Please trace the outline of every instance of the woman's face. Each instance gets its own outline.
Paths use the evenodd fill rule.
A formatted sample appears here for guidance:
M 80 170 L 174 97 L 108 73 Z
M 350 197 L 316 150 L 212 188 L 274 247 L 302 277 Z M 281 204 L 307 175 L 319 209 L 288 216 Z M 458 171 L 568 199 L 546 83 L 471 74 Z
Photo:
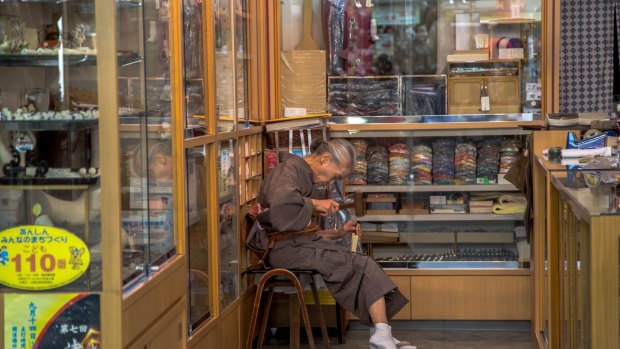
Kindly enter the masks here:
M 317 183 L 328 184 L 341 179 L 345 178 L 349 173 L 349 168 L 348 164 L 338 164 L 337 162 L 333 161 L 331 155 L 327 154 L 320 155 L 320 157 L 317 166 L 313 167 L 314 182 Z

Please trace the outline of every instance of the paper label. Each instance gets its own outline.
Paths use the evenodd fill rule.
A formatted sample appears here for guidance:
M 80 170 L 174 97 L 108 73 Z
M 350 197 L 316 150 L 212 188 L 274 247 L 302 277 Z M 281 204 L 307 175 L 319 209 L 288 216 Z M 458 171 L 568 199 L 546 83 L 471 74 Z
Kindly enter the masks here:
M 306 116 L 307 114 L 307 109 L 305 108 L 292 108 L 288 107 L 284 109 L 284 115 L 285 117 L 289 117 Z
M 482 97 L 481 98 L 481 110 L 484 111 L 490 111 L 490 99 L 488 96 L 484 96 Z
M 447 203 L 446 196 L 430 196 L 430 204 L 433 205 L 445 204 Z
M 526 100 L 529 101 L 538 101 L 542 100 L 542 96 L 541 85 L 540 83 L 526 83 Z

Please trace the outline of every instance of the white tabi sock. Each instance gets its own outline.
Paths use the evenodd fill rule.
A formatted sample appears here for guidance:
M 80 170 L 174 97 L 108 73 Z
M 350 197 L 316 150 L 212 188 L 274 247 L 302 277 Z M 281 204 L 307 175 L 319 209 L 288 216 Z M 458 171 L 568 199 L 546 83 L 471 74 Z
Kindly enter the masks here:
M 391 332 L 391 327 L 384 323 L 377 323 L 375 326 L 375 330 L 373 335 L 371 335 L 369 343 L 371 349 L 397 349 L 396 345 L 393 340 Z
M 392 338 L 398 349 L 417 349 L 417 347 L 410 344 L 409 342 L 405 341 L 400 341 L 394 337 L 392 337 Z M 371 336 L 375 334 L 376 330 L 375 326 L 370 326 L 372 327 L 369 327 L 370 334 Z

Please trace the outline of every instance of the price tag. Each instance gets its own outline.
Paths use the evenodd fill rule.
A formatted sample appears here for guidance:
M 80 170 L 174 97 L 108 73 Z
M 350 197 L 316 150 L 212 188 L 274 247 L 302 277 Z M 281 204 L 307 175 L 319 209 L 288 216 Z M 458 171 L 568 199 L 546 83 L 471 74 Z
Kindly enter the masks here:
M 481 110 L 484 111 L 490 111 L 490 100 L 489 96 L 484 96 L 482 97 L 481 98 Z
M 61 287 L 70 283 L 77 279 L 88 269 L 90 261 L 90 252 L 85 243 L 77 236 L 65 230 L 54 227 L 32 225 L 15 227 L 0 232 L 0 283 L 9 287 L 25 290 L 47 290 Z

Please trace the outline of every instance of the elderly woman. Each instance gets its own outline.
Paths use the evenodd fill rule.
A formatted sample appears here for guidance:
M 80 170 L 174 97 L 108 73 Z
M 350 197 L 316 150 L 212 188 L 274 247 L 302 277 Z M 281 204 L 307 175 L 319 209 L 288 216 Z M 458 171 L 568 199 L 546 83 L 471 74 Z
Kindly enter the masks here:
M 256 216 L 261 226 L 271 234 L 277 233 L 278 237 L 268 256 L 267 262 L 273 267 L 291 269 L 310 269 L 319 272 L 330 292 L 339 304 L 356 315 L 362 323 L 371 326 L 370 348 L 394 349 L 398 347 L 411 349 L 415 347 L 400 342 L 392 337 L 388 319 L 398 312 L 408 301 L 376 262 L 367 256 L 356 254 L 334 242 L 331 238 L 346 236 L 355 231 L 355 224 L 346 224 L 343 231 L 320 231 L 314 234 L 300 234 L 295 232 L 307 230 L 313 225 L 313 214 L 330 214 L 338 211 L 340 205 L 334 200 L 318 199 L 314 184 L 328 184 L 336 180 L 344 178 L 352 171 L 355 157 L 354 150 L 350 143 L 342 139 L 314 142 L 311 147 L 312 154 L 303 158 L 294 155 L 286 154 L 283 160 L 264 181 L 261 187 L 259 199 L 263 211 Z

